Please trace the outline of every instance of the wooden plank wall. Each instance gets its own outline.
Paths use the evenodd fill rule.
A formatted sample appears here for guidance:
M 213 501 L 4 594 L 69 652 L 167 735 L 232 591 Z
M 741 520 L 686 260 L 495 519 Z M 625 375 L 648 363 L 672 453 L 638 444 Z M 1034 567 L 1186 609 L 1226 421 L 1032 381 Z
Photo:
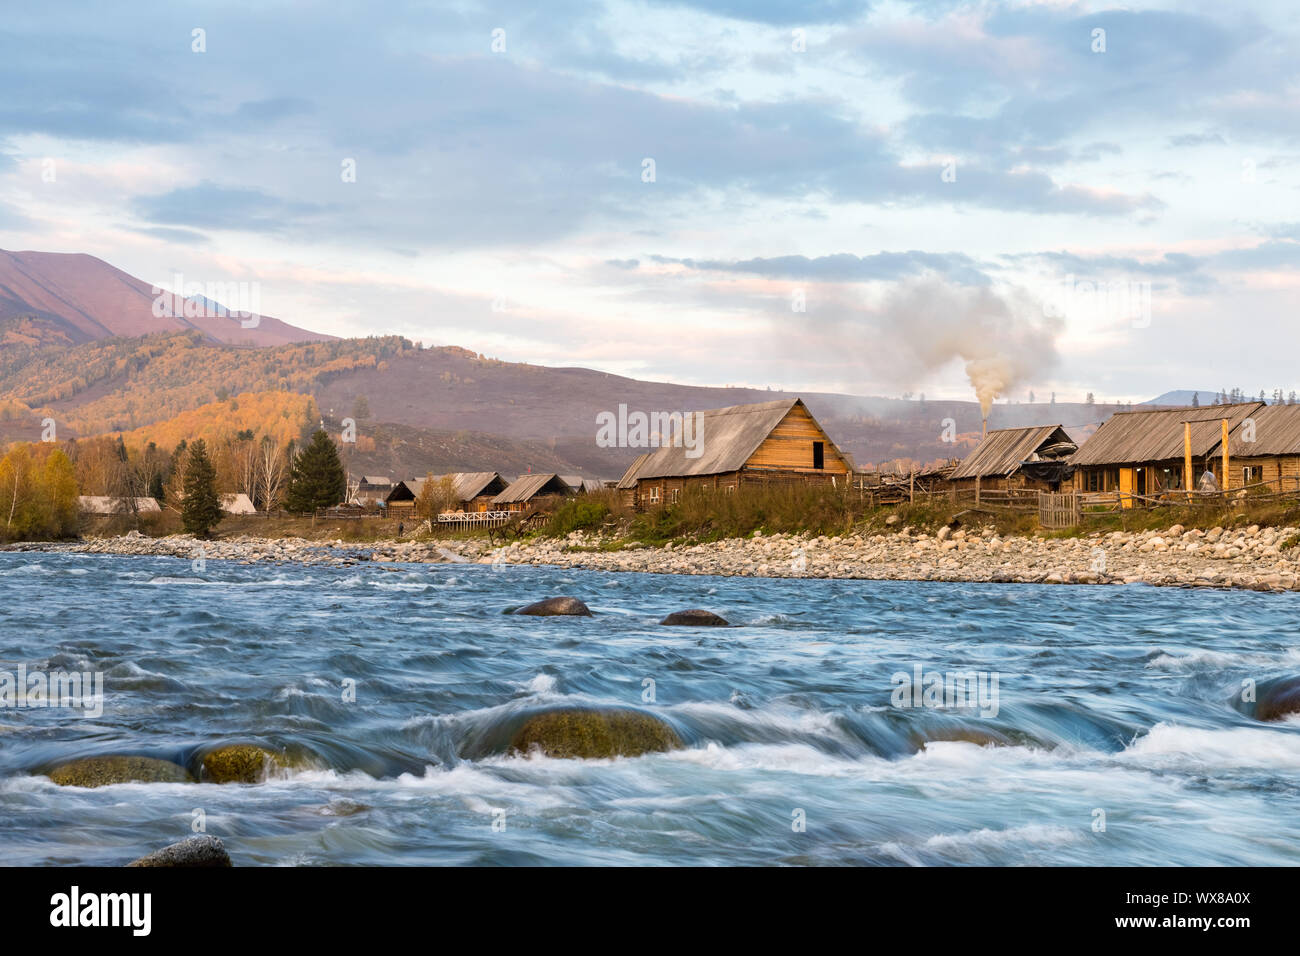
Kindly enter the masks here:
M 817 474 L 847 474 L 850 470 L 848 464 L 836 451 L 829 438 L 803 406 L 794 406 L 746 462 L 747 467 L 758 469 L 776 469 Z M 813 469 L 813 455 L 812 444 L 816 441 L 824 442 L 824 468 L 817 470 Z

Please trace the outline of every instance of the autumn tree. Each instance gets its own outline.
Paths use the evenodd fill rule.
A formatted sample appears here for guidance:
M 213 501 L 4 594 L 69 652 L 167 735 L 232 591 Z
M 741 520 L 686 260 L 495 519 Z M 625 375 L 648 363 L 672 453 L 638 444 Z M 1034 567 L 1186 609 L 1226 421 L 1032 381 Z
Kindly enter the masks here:
M 414 504 L 415 514 L 432 521 L 439 514 L 452 509 L 458 503 L 455 495 L 454 480 L 450 474 L 436 479 L 428 473 L 422 484 Z
M 288 510 L 300 513 L 307 513 L 339 504 L 346 494 L 346 477 L 335 443 L 323 429 L 318 429 L 303 450 L 295 457 L 291 468 L 285 504 Z
M 185 531 L 206 538 L 223 517 L 216 486 L 216 472 L 208 456 L 205 441 L 197 439 L 190 445 L 184 473 L 184 493 L 181 510 L 182 522 Z
M 77 530 L 77 502 L 78 491 L 72 462 L 62 450 L 45 445 L 31 446 L 25 443 L 14 444 L 0 462 L 0 517 L 5 538 L 53 538 L 74 535 Z

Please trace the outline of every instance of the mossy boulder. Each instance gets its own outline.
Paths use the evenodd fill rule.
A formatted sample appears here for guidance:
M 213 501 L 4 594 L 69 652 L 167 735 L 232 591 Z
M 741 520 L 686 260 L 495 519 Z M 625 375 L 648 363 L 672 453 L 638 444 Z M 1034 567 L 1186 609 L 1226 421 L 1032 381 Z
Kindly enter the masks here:
M 566 596 L 559 596 L 542 600 L 518 609 L 513 613 L 522 615 L 537 616 L 593 616 L 586 604 L 577 598 Z
M 201 781 L 221 784 L 230 783 L 260 783 L 302 762 L 291 760 L 286 754 L 272 751 L 257 745 L 249 744 L 232 744 L 219 747 L 204 754 L 200 760 L 199 776 Z
M 661 625 L 670 626 L 729 626 L 729 622 L 715 613 L 701 609 L 690 609 L 671 613 L 660 622 Z
M 158 868 L 228 868 L 233 866 L 221 840 L 215 836 L 199 835 L 167 846 L 127 864 L 128 867 Z
M 616 709 L 566 709 L 539 713 L 529 717 L 515 733 L 510 744 L 510 750 L 522 753 L 529 753 L 536 750 L 550 757 L 588 759 L 633 756 L 682 748 L 683 743 L 674 729 L 658 718 L 640 711 Z
M 150 757 L 113 755 L 82 758 L 55 767 L 47 774 L 52 781 L 61 786 L 73 786 L 90 788 L 125 783 L 187 783 L 195 780 L 184 767 L 170 761 Z
M 1260 689 L 1258 700 L 1255 711 L 1256 718 L 1262 721 L 1275 721 L 1292 714 L 1300 713 L 1300 677 L 1287 677 Z

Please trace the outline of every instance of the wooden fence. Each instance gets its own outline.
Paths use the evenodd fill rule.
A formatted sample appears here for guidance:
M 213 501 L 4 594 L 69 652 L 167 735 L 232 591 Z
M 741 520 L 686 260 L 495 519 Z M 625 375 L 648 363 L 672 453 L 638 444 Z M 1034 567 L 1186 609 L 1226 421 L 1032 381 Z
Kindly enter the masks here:
M 1063 529 L 1075 527 L 1082 522 L 1082 509 L 1079 495 L 1072 493 L 1039 492 L 1038 506 L 1040 525 L 1048 529 Z

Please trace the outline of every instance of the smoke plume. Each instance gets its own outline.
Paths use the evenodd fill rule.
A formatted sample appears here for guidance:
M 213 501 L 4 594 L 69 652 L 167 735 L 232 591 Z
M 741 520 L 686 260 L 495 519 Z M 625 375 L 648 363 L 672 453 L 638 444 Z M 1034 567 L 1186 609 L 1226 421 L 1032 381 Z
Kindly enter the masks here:
M 1059 358 L 1056 343 L 1064 325 L 1060 319 L 1045 315 L 1041 305 L 1019 290 L 999 293 L 988 287 L 956 286 L 931 277 L 904 282 L 887 295 L 880 309 L 882 338 L 896 345 L 900 353 L 889 358 L 903 374 L 927 374 L 959 359 L 979 400 L 984 417 L 988 417 L 994 400 L 1014 388 L 1040 380 Z

